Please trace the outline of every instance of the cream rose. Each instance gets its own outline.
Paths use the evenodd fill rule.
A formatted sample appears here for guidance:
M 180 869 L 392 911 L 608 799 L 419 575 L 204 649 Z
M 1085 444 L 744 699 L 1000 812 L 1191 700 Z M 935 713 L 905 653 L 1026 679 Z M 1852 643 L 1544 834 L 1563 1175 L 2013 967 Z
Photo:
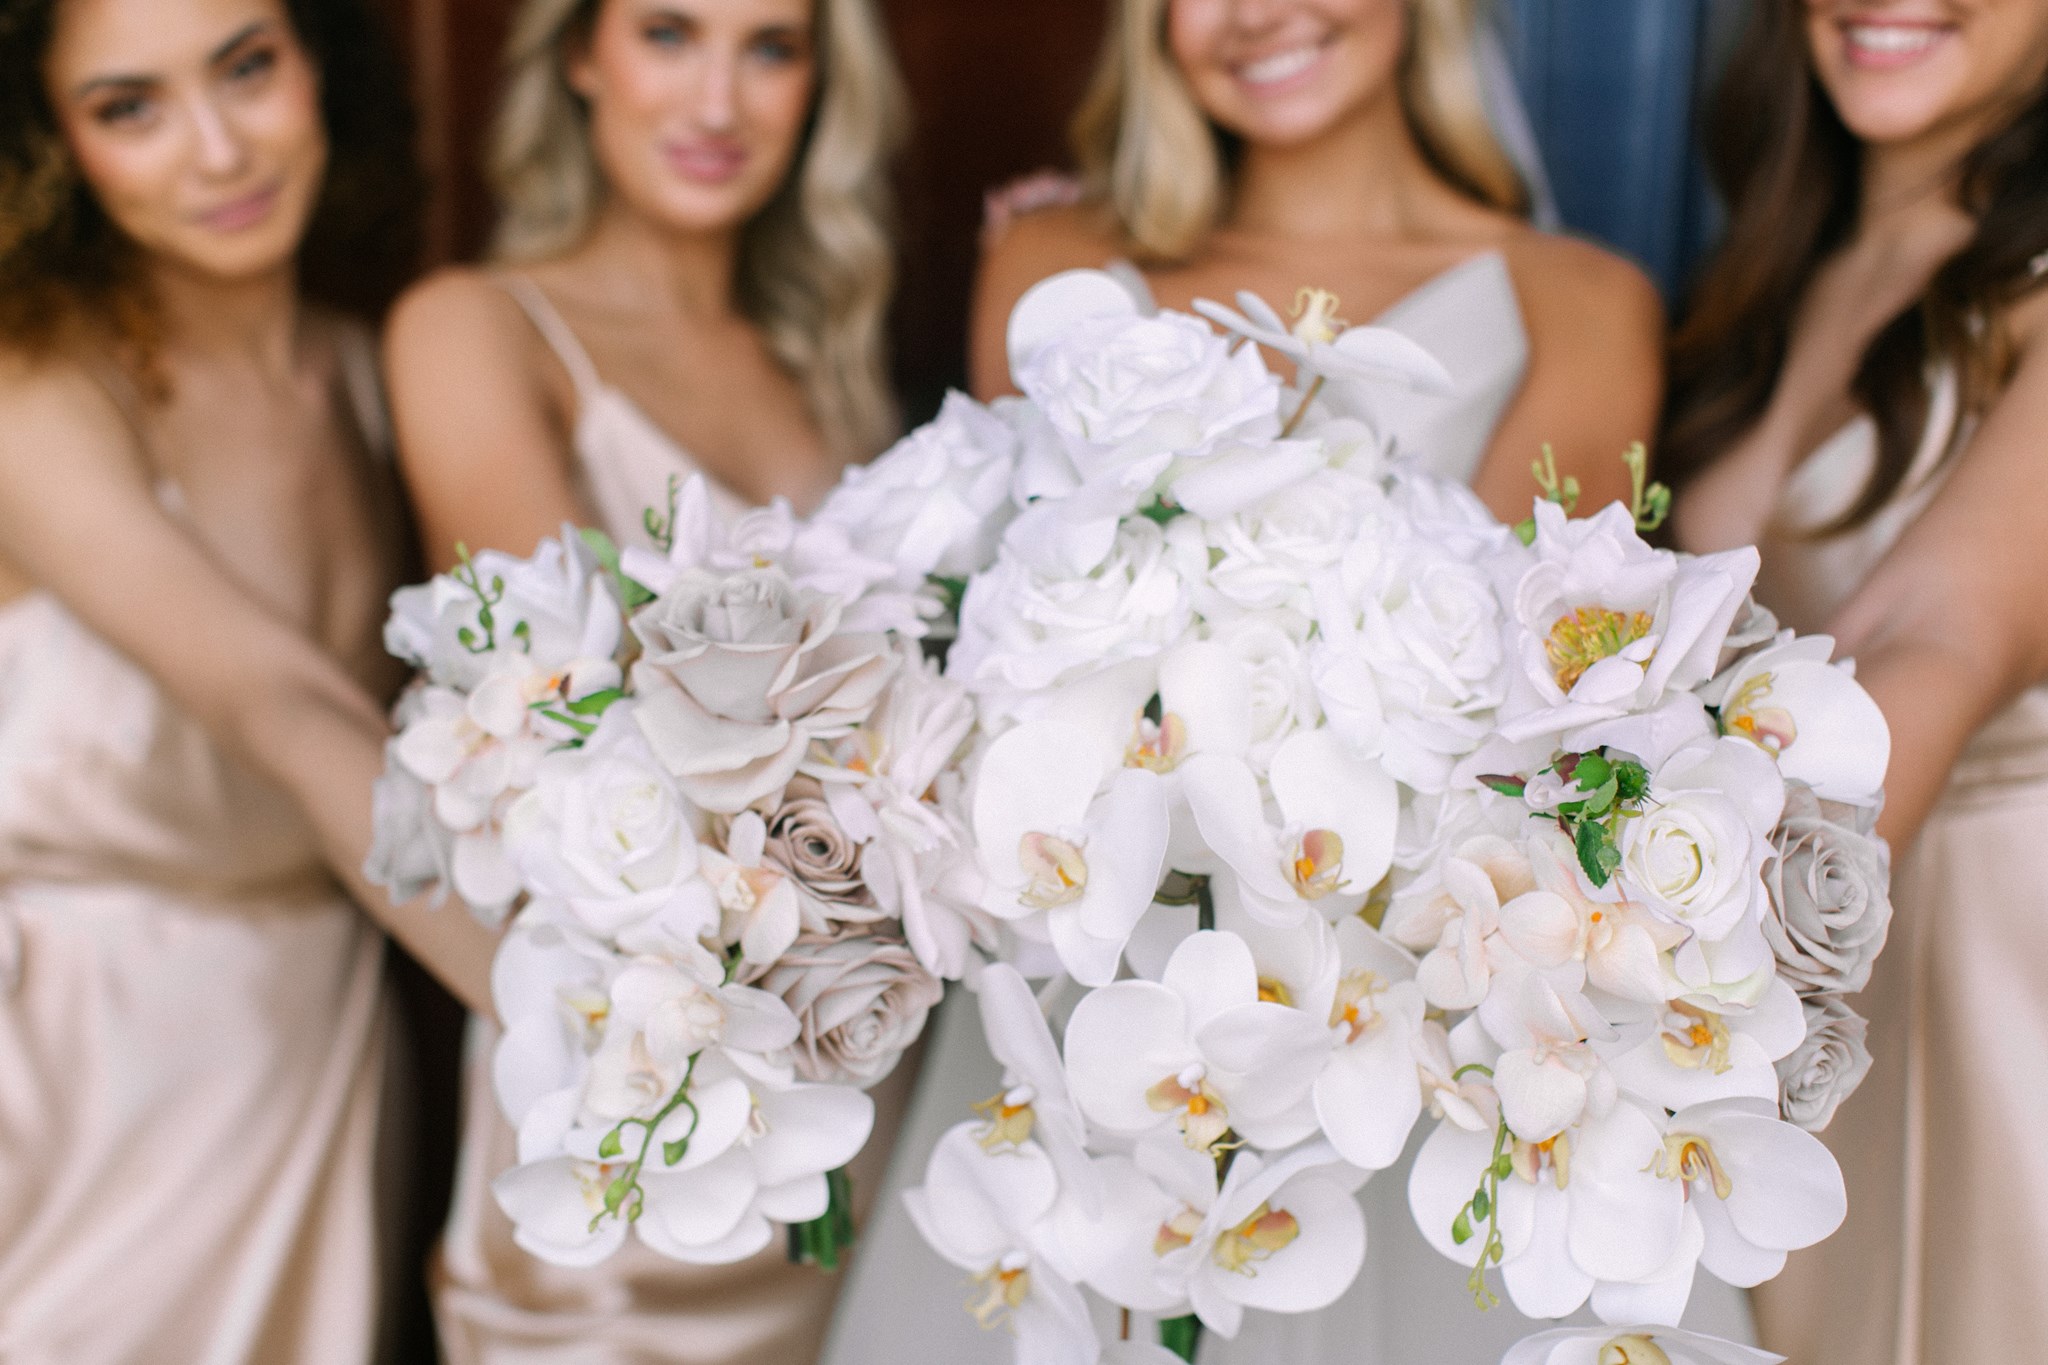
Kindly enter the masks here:
M 1842 996 L 1833 993 L 1808 997 L 1804 1002 L 1807 1030 L 1806 1040 L 1776 1064 L 1781 1083 L 1781 1106 L 1784 1119 L 1815 1133 L 1826 1128 L 1838 1107 L 1859 1087 L 1873 1063 L 1865 1043 L 1867 1022 L 1847 1005 Z
M 717 574 L 695 569 L 682 574 L 632 624 L 646 651 L 632 672 L 640 703 L 635 716 L 657 755 L 693 802 L 715 813 L 734 813 L 785 788 L 813 740 L 842 736 L 867 717 L 897 666 L 883 636 L 839 633 L 839 600 L 795 588 L 783 572 L 773 568 Z
M 1819 800 L 1808 787 L 1789 783 L 1785 813 L 1772 837 L 1774 852 L 1763 868 L 1771 909 L 1762 926 L 1784 976 L 1802 993 L 1861 991 L 1868 983 L 1874 960 L 1886 941 L 1891 915 L 1888 848 L 1873 835 L 1875 811 Z

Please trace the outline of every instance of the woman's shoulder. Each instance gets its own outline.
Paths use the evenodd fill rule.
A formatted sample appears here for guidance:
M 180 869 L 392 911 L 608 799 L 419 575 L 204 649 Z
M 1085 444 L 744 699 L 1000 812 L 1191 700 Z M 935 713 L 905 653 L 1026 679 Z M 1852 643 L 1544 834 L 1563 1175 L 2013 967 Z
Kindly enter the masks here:
M 987 276 L 1033 282 L 1064 269 L 1105 267 L 1124 250 L 1122 236 L 1109 212 L 1096 203 L 1078 202 L 1032 205 L 997 218 L 993 213 L 984 237 L 983 270 Z
M 0 457 L 12 463 L 16 458 L 46 466 L 50 449 L 62 449 L 67 460 L 99 458 L 142 467 L 140 443 L 130 416 L 92 362 L 76 348 L 64 347 L 33 355 L 0 342 L 0 434 Z
M 385 324 L 386 345 L 396 348 L 437 347 L 452 344 L 489 346 L 517 333 L 507 326 L 519 322 L 522 310 L 499 272 L 480 266 L 456 265 L 437 268 L 408 287 L 394 304 Z
M 1613 251 L 1571 235 L 1519 224 L 1501 237 L 1500 248 L 1532 326 L 1569 323 L 1576 329 L 1619 327 L 1632 334 L 1650 332 L 1661 338 L 1665 324 L 1664 304 L 1654 283 L 1640 266 Z

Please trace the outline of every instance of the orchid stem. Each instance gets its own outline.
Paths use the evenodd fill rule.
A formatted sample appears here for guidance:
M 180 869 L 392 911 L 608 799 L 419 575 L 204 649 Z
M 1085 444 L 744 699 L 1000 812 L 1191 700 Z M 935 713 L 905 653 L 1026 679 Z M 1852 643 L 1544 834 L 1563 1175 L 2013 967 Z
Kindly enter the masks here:
M 1193 1362 L 1201 1333 L 1201 1322 L 1197 1316 L 1191 1314 L 1180 1317 L 1161 1320 L 1157 1326 L 1160 1344 L 1186 1362 Z
M 1300 403 L 1279 434 L 1281 440 L 1291 437 L 1305 417 L 1309 407 L 1318 395 L 1325 382 L 1325 377 L 1318 374 L 1307 389 Z
M 1215 909 L 1209 882 L 1206 877 L 1197 878 L 1195 890 L 1197 909 L 1197 930 L 1208 931 L 1215 929 Z

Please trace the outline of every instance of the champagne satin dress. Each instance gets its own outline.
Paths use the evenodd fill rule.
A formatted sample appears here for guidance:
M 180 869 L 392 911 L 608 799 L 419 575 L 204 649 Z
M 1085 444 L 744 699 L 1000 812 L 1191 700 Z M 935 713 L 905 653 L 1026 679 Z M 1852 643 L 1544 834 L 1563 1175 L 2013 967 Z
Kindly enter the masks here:
M 132 662 L 84 627 L 54 597 L 35 591 L 0 608 L 0 1360 L 10 1365 L 363 1365 L 377 1351 L 387 1254 L 378 1157 L 389 1026 L 380 934 L 331 882 L 291 799 L 232 760 Z M 164 486 L 166 507 L 185 516 L 174 486 Z
M 1792 1256 L 1783 1276 L 1753 1291 L 1763 1343 L 1802 1365 L 1942 1365 L 2048 1359 L 2048 1169 L 2041 1146 L 2048 1125 L 2048 822 L 2048 687 L 2027 692 L 1974 736 L 1915 844 L 1895 852 L 1893 926 L 1868 989 L 1850 1002 L 1870 1020 L 1871 1073 L 1822 1134 L 1844 1168 L 1849 1198 L 1848 1220 L 1829 1242 Z M 1935 390 L 1928 431 L 1901 494 L 1869 522 L 1844 535 L 1811 540 L 1788 534 L 1765 544 L 1757 594 L 1788 625 L 1805 632 L 1821 629 L 1931 499 L 1946 469 L 1940 458 L 1957 420 L 1954 377 L 1943 374 Z M 1792 475 L 1780 500 L 1779 522 L 1793 532 L 1829 524 L 1864 485 L 1875 456 L 1874 427 L 1861 417 L 1813 453 Z
M 444 1356 L 450 1365 L 809 1365 L 817 1359 L 843 1276 L 791 1264 L 779 1241 L 751 1259 L 728 1266 L 690 1266 L 660 1257 L 630 1237 L 620 1252 L 593 1268 L 563 1268 L 540 1261 L 514 1244 L 512 1227 L 490 1192 L 490 1182 L 516 1160 L 516 1135 L 504 1119 L 492 1091 L 490 1060 L 497 1030 L 478 1021 L 471 1028 L 455 1196 L 435 1275 L 434 1303 Z M 649 545 L 642 513 L 666 506 L 669 479 L 700 473 L 699 466 L 622 392 L 603 383 L 583 346 L 537 285 L 521 276 L 498 277 L 560 359 L 575 385 L 579 406 L 573 437 L 581 489 L 604 530 L 621 544 Z M 858 1215 L 872 1203 L 916 1067 L 913 1055 L 871 1093 L 876 1103 L 875 1132 L 851 1168 Z M 715 510 L 736 516 L 747 503 L 707 478 Z

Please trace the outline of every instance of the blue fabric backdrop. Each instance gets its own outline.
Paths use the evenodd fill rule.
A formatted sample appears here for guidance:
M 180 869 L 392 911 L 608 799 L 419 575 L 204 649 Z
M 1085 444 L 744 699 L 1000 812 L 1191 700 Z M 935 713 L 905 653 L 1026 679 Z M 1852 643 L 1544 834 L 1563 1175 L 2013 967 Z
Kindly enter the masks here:
M 1566 226 L 1608 243 L 1644 265 L 1672 301 L 1719 228 L 1698 155 L 1697 114 L 1744 15 L 1746 0 L 1498 0 L 1504 41 Z

